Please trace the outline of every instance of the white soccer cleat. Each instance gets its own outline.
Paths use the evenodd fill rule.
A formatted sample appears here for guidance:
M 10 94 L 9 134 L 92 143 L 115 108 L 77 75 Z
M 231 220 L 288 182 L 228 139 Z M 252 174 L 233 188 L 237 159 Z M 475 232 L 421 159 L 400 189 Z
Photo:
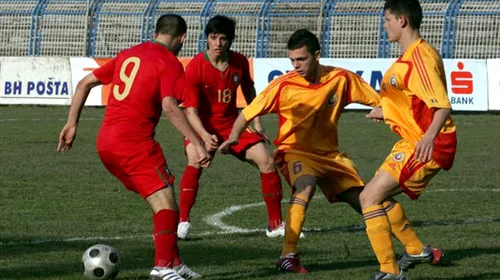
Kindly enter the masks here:
M 163 268 L 155 267 L 150 273 L 149 278 L 147 279 L 152 280 L 186 280 L 186 279 L 180 276 L 177 272 L 177 271 L 171 268 Z
M 283 222 L 281 226 L 279 226 L 273 230 L 272 230 L 268 228 L 266 230 L 266 236 L 270 238 L 283 237 L 285 236 L 285 222 Z M 299 236 L 299 238 L 303 238 L 306 236 L 301 232 Z
M 190 269 L 187 265 L 183 264 L 181 264 L 177 266 L 173 268 L 173 269 L 177 271 L 178 274 L 186 279 L 198 279 L 202 278 L 202 275 Z
M 179 239 L 188 240 L 190 239 L 189 234 L 189 233 L 191 226 L 190 222 L 181 222 L 178 224 L 177 235 Z

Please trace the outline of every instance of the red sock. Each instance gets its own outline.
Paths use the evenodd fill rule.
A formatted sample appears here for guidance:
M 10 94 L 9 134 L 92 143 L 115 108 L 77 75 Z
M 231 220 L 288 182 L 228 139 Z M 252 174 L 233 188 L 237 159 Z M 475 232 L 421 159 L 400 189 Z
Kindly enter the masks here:
M 261 186 L 263 198 L 266 204 L 268 214 L 269 224 L 269 228 L 273 229 L 281 225 L 282 223 L 281 205 L 282 195 L 282 189 L 281 180 L 278 173 L 276 171 L 268 173 L 261 173 Z
M 182 222 L 189 221 L 189 216 L 191 209 L 195 203 L 197 194 L 199 187 L 199 179 L 201 175 L 201 170 L 192 166 L 188 165 L 185 169 L 180 182 L 179 206 L 180 212 L 180 221 Z
M 174 258 L 179 255 L 177 244 L 177 235 L 178 217 L 179 217 L 177 212 L 169 209 L 164 209 L 153 215 L 154 225 L 154 231 L 155 257 L 155 266 L 166 267 L 172 267 L 174 263 Z

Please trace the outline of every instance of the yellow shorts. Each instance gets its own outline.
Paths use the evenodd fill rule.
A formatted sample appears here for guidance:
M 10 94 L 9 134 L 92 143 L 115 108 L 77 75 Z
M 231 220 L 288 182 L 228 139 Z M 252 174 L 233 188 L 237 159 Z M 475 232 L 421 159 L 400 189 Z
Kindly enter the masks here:
M 415 145 L 405 140 L 399 140 L 394 146 L 390 154 L 381 166 L 378 171 L 383 170 L 387 172 L 398 182 L 401 189 L 412 199 L 417 199 L 421 194 L 432 178 L 441 170 L 441 166 L 432 159 L 424 164 L 414 159 Z
M 331 202 L 335 202 L 337 195 L 353 187 L 363 187 L 365 184 L 358 174 L 357 169 L 353 162 L 349 159 L 345 153 L 333 153 L 322 156 L 315 154 L 293 149 L 282 149 L 274 151 L 274 159 L 277 168 L 282 174 L 292 188 L 296 180 L 302 176 L 309 175 L 315 178 L 318 185 L 327 199 Z

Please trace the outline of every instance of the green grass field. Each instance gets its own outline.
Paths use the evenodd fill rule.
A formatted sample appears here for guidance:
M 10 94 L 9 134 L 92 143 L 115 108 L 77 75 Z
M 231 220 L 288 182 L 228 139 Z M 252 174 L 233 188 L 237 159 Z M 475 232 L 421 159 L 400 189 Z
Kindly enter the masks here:
M 127 191 L 102 165 L 95 150 L 94 142 L 103 114 L 102 108 L 84 108 L 76 142 L 72 150 L 61 155 L 55 152 L 59 132 L 64 123 L 68 107 L 2 106 L 0 112 L 0 279 L 83 279 L 81 255 L 91 244 L 102 243 L 114 246 L 122 256 L 122 267 L 118 279 L 146 279 L 153 263 L 152 216 L 147 205 L 137 195 Z M 218 155 L 213 164 L 202 176 L 199 197 L 192 213 L 192 240 L 180 242 L 181 256 L 190 267 L 204 275 L 206 279 L 367 279 L 378 267 L 362 226 L 363 222 L 360 216 L 343 204 L 329 205 L 319 192 L 310 205 L 306 222 L 306 238 L 299 243 L 303 263 L 311 272 L 306 275 L 281 274 L 275 271 L 274 262 L 280 254 L 282 241 L 265 237 L 263 230 L 266 224 L 265 208 L 261 202 L 259 177 L 256 169 L 229 156 Z M 500 114 L 456 114 L 454 118 L 458 128 L 459 147 L 454 167 L 450 172 L 442 172 L 434 179 L 420 200 L 411 202 L 404 194 L 398 197 L 422 239 L 427 243 L 446 249 L 446 262 L 441 266 L 422 265 L 408 273 L 408 279 L 500 279 L 500 129 Z M 340 146 L 357 164 L 364 179 L 369 179 L 390 150 L 396 138 L 385 125 L 372 123 L 364 119 L 364 112 L 347 112 L 340 121 Z M 170 166 L 179 181 L 186 163 L 180 135 L 163 119 L 157 130 L 157 138 L 162 144 Z M 276 135 L 276 116 L 264 117 L 264 123 L 271 137 Z M 288 187 L 284 185 L 285 199 L 289 196 Z M 214 226 L 214 217 L 221 217 L 218 224 Z M 403 251 L 401 246 L 396 245 L 397 252 Z M 232 212 L 226 209 L 236 205 Z M 243 232 L 234 233 L 238 227 Z

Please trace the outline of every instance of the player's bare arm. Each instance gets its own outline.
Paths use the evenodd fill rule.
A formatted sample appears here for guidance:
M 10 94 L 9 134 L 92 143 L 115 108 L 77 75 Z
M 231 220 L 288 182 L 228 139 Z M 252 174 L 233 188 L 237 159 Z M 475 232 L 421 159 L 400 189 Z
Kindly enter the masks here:
M 255 117 L 253 121 L 253 124 L 256 132 L 268 143 L 270 143 L 270 139 L 268 135 L 265 131 L 261 121 L 259 117 Z M 246 103 L 249 104 L 255 99 L 256 95 L 256 91 L 254 86 L 251 87 L 251 88 L 247 90 L 243 90 L 243 93 Z
M 165 97 L 162 101 L 162 107 L 167 117 L 174 127 L 194 145 L 196 149 L 198 156 L 198 161 L 203 167 L 207 166 L 210 162 L 210 156 L 205 148 L 203 143 L 196 134 L 196 133 L 186 118 L 183 113 L 178 107 L 176 99 L 172 97 Z
M 381 107 L 374 107 L 370 112 L 370 113 L 366 115 L 366 118 L 370 119 L 374 122 L 379 123 L 379 122 L 383 122 L 383 113 Z
M 77 85 L 72 101 L 69 112 L 67 121 L 60 133 L 58 145 L 56 150 L 59 152 L 67 150 L 71 148 L 76 136 L 77 128 L 81 112 L 90 92 L 92 88 L 101 84 L 101 81 L 96 78 L 91 72 L 83 78 Z
M 217 149 L 219 145 L 217 136 L 213 134 L 208 133 L 204 127 L 202 123 L 200 117 L 199 119 L 197 108 L 191 107 L 187 107 L 186 110 L 187 119 L 193 128 L 200 136 L 204 142 L 206 149 L 210 152 L 217 150 Z
M 433 115 L 433 119 L 429 127 L 425 133 L 422 139 L 418 142 L 416 146 L 415 155 L 416 159 L 422 162 L 427 162 L 432 158 L 432 154 L 434 146 L 434 140 L 435 138 L 443 127 L 446 121 L 450 114 L 451 110 L 450 108 L 440 108 L 435 111 Z
M 238 143 L 238 139 L 248 126 L 250 121 L 247 121 L 244 116 L 244 115 L 240 113 L 238 117 L 234 123 L 230 134 L 227 140 L 222 143 L 218 149 L 221 153 L 226 154 L 229 152 L 229 147 Z

